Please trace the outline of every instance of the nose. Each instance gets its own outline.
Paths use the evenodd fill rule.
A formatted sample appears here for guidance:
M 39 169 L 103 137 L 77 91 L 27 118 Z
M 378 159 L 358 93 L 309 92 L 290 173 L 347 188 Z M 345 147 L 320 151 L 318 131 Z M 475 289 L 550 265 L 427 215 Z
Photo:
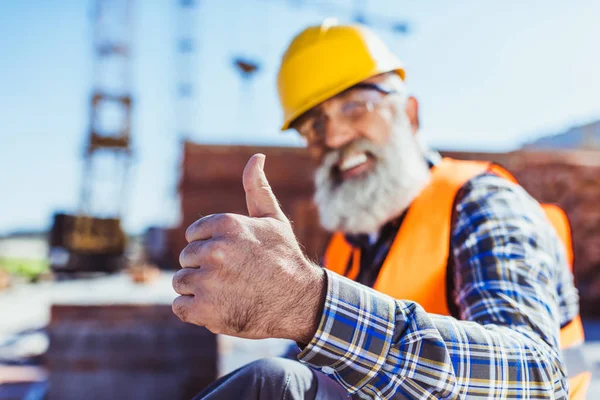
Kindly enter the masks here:
M 342 121 L 330 120 L 327 124 L 325 135 L 325 143 L 328 148 L 333 149 L 337 149 L 342 147 L 346 145 L 356 139 L 357 135 L 356 130 L 349 123 Z

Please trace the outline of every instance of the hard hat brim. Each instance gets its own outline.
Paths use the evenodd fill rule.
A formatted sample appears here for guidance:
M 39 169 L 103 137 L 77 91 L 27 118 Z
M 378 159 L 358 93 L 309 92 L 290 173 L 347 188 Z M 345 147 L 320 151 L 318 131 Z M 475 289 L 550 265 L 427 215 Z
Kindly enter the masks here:
M 333 97 L 358 84 L 363 81 L 371 78 L 375 76 L 390 72 L 396 72 L 403 81 L 405 77 L 405 72 L 402 66 L 398 66 L 395 68 L 389 69 L 385 69 L 381 71 L 370 71 L 365 76 L 361 76 L 354 80 L 343 83 L 334 87 L 329 90 L 324 92 L 319 96 L 313 97 L 311 102 L 301 107 L 294 113 L 287 118 L 285 120 L 281 127 L 281 131 L 285 131 L 291 128 L 291 125 L 306 112 Z

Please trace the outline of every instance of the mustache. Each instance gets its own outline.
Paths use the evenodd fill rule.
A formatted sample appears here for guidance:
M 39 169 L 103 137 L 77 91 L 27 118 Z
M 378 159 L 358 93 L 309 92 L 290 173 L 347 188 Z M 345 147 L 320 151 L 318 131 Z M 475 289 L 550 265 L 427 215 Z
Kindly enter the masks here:
M 397 131 L 385 144 L 377 144 L 360 138 L 339 149 L 331 150 L 325 154 L 324 160 L 314 173 L 316 189 L 314 199 L 319 211 L 321 223 L 327 231 L 343 231 L 349 233 L 365 233 L 377 231 L 391 217 L 399 215 L 407 208 L 429 180 L 429 169 L 421 149 L 409 130 Z M 345 181 L 340 179 L 339 162 L 351 151 L 372 153 L 377 160 L 370 172 L 362 176 Z
M 382 159 L 384 149 L 382 145 L 373 144 L 369 139 L 357 139 L 338 149 L 330 149 L 325 155 L 321 164 L 321 168 L 331 169 L 338 165 L 339 163 L 346 154 L 353 153 L 359 153 L 361 152 L 368 153 L 377 159 Z

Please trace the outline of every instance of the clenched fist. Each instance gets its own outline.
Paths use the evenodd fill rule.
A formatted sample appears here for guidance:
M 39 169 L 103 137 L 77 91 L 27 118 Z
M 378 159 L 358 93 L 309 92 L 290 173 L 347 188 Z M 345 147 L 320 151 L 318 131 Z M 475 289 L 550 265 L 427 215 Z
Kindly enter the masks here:
M 233 214 L 217 214 L 204 217 L 191 224 L 186 232 L 187 245 L 180 255 L 181 270 L 176 273 L 173 279 L 173 287 L 180 296 L 173 301 L 173 311 L 181 320 L 206 327 L 213 332 L 248 338 L 284 338 L 307 344 L 316 331 L 325 295 L 326 285 L 324 271 L 305 257 L 295 237 L 289 221 L 283 213 L 271 189 L 263 170 L 265 155 L 257 154 L 250 158 L 243 172 L 243 182 L 249 216 Z

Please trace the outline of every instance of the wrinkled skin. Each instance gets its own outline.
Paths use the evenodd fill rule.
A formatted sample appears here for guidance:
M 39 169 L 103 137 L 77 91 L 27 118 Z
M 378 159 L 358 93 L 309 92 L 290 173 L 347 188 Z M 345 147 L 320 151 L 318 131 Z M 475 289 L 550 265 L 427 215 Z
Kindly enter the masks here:
M 326 280 L 324 271 L 304 256 L 294 235 L 290 223 L 281 210 L 263 171 L 264 155 L 255 155 L 248 162 L 243 174 L 243 183 L 249 216 L 230 214 L 217 214 L 202 218 L 191 225 L 185 234 L 188 244 L 181 254 L 180 261 L 183 268 L 173 277 L 173 287 L 180 296 L 173 301 L 173 310 L 183 321 L 207 327 L 212 332 L 247 338 L 285 338 L 308 344 L 316 332 L 326 292 Z M 407 117 L 412 134 L 418 130 L 418 106 L 414 97 L 403 101 L 395 101 L 391 98 L 360 121 L 350 124 L 331 118 L 324 143 L 308 143 L 308 149 L 316 164 L 320 165 L 328 152 L 343 149 L 359 139 L 367 140 L 375 145 L 384 146 L 388 144 L 402 113 Z M 366 82 L 387 84 L 392 88 L 402 88 L 402 82 L 393 74 L 384 74 L 370 79 Z M 316 107 L 316 111 L 327 112 L 339 99 L 333 98 Z M 390 216 L 382 216 L 382 224 L 389 220 Z
M 248 162 L 243 174 L 243 183 L 249 216 L 230 214 L 217 214 L 204 217 L 193 223 L 186 231 L 187 244 L 180 256 L 181 270 L 176 273 L 173 279 L 173 287 L 180 296 L 173 301 L 173 311 L 183 321 L 207 327 L 211 332 L 247 338 L 284 338 L 307 344 L 316 331 L 323 301 L 326 283 L 324 271 L 305 257 L 296 239 L 289 221 L 281 210 L 263 171 L 265 156 L 255 154 Z

